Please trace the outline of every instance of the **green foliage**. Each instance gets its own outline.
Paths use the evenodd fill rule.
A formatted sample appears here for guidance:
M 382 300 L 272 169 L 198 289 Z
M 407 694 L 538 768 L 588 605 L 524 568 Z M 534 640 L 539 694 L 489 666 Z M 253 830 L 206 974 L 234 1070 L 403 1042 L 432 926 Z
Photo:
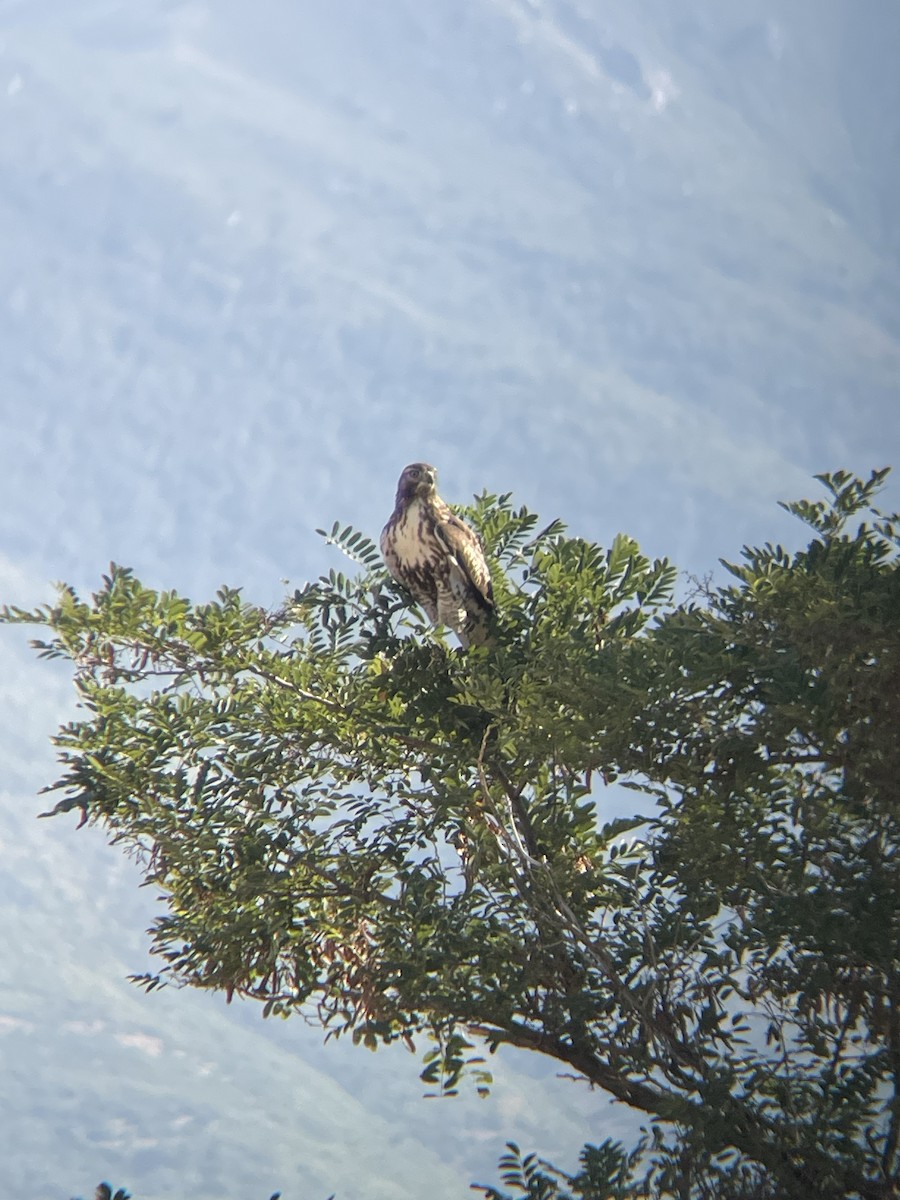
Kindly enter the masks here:
M 820 477 L 831 499 L 788 506 L 815 534 L 803 551 L 747 547 L 728 584 L 676 605 L 673 567 L 649 560 L 622 534 L 606 549 L 513 507 L 508 496 L 479 496 L 467 515 L 482 531 L 496 583 L 496 643 L 460 653 L 429 628 L 384 571 L 371 540 L 337 523 L 327 537 L 363 569 L 351 577 L 333 570 L 267 613 L 226 588 L 204 606 L 143 587 L 128 570 L 114 566 L 89 602 L 61 587 L 57 605 L 3 616 L 46 628 L 38 653 L 72 662 L 82 714 L 56 734 L 62 765 L 54 813 L 76 810 L 136 856 L 166 902 L 150 933 L 162 969 L 140 981 L 150 989 L 169 979 L 260 999 L 265 1015 L 299 1013 L 368 1046 L 427 1037 L 423 1078 L 437 1093 L 453 1093 L 467 1071 L 482 1091 L 491 1083 L 481 1050 L 509 1044 L 549 1054 L 585 1080 L 653 1118 L 634 1154 L 610 1143 L 587 1148 L 574 1177 L 510 1146 L 503 1182 L 514 1197 L 887 1197 L 900 1179 L 900 967 L 898 963 L 900 627 L 897 519 L 870 508 L 884 471 L 863 482 L 843 473 Z M 644 793 L 644 817 L 604 822 L 604 790 L 615 781 Z
M 500 1170 L 503 1183 L 512 1192 L 503 1192 L 489 1185 L 475 1185 L 476 1190 L 483 1191 L 488 1200 L 629 1200 L 642 1194 L 632 1180 L 639 1152 L 627 1156 L 619 1144 L 608 1140 L 599 1146 L 586 1145 L 580 1156 L 580 1171 L 572 1177 L 534 1154 L 523 1155 L 516 1143 L 507 1143 L 507 1154 L 500 1159 Z
M 111 1186 L 108 1183 L 102 1182 L 95 1188 L 94 1200 L 132 1200 L 131 1194 L 124 1189 L 118 1189 L 113 1193 Z M 281 1194 L 279 1191 L 271 1195 L 269 1200 L 280 1200 Z M 328 1200 L 334 1200 L 333 1196 Z
M 117 1189 L 114 1193 L 109 1183 L 101 1182 L 95 1190 L 94 1196 L 94 1200 L 132 1200 L 131 1194 L 124 1189 Z

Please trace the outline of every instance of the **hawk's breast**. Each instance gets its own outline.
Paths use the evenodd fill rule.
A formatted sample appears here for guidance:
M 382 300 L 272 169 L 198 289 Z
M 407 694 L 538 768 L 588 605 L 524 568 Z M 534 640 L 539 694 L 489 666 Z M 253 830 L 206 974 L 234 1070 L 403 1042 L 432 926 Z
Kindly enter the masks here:
M 424 508 L 418 501 L 413 501 L 397 521 L 391 523 L 386 532 L 390 550 L 397 560 L 406 568 L 416 568 L 430 563 L 433 559 L 433 535 L 429 536 Z M 432 554 L 427 553 L 431 546 Z
M 437 621 L 437 597 L 441 579 L 448 569 L 445 557 L 434 535 L 433 525 L 424 506 L 415 498 L 404 510 L 394 516 L 385 528 L 382 537 L 382 551 L 388 568 L 397 580 L 406 587 L 423 607 L 432 621 Z

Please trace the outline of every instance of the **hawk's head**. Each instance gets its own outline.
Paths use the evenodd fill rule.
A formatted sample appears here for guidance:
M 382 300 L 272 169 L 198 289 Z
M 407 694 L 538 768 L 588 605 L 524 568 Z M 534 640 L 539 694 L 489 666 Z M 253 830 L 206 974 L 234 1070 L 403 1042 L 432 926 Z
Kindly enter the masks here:
M 424 499 L 434 495 L 436 491 L 436 469 L 430 465 L 425 463 L 414 463 L 405 467 L 399 479 L 396 498 L 398 504 L 408 504 L 416 497 Z

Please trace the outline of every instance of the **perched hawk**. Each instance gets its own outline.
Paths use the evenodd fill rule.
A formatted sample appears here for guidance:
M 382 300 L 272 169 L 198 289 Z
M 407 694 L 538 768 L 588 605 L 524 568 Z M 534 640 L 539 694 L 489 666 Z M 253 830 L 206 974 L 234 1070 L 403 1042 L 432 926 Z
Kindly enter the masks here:
M 414 463 L 404 469 L 399 480 L 394 511 L 381 536 L 381 547 L 385 562 L 392 576 L 409 590 L 433 623 L 445 625 L 456 632 L 464 649 L 471 643 L 481 644 L 486 640 L 489 620 L 494 608 L 491 579 L 479 537 L 471 527 L 458 518 L 436 492 L 436 470 L 428 464 Z

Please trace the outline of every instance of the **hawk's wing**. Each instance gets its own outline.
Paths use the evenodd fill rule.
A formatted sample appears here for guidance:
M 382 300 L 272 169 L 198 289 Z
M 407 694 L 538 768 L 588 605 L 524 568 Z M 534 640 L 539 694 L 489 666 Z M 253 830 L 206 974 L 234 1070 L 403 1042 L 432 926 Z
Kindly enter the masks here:
M 486 613 L 494 609 L 492 582 L 480 538 L 474 530 L 454 514 L 445 504 L 435 514 L 434 528 L 435 536 L 444 549 L 451 561 L 461 572 L 466 589 L 476 605 Z

